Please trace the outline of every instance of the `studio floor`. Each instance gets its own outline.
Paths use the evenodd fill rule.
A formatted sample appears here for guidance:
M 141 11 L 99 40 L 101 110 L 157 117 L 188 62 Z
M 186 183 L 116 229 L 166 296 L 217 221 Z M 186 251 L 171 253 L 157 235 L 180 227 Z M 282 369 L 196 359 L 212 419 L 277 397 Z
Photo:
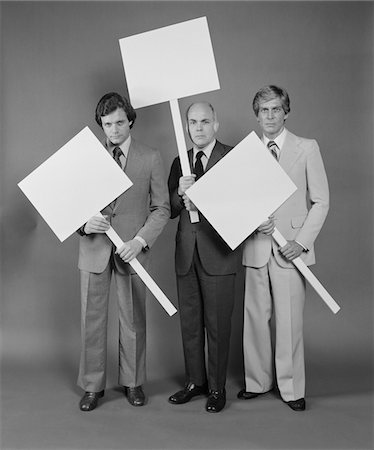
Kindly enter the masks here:
M 129 405 L 118 386 L 109 387 L 97 409 L 88 413 L 81 412 L 78 407 L 81 391 L 75 386 L 74 369 L 62 361 L 60 367 L 49 367 L 39 364 L 2 364 L 1 441 L 1 450 L 20 449 L 103 449 L 226 449 L 340 449 L 373 449 L 373 400 L 372 383 L 368 376 L 371 372 L 362 367 L 335 367 L 333 371 L 314 366 L 309 369 L 309 388 L 307 396 L 307 408 L 305 412 L 294 412 L 281 401 L 275 392 L 249 401 L 236 400 L 236 394 L 241 387 L 239 380 L 229 379 L 227 385 L 227 406 L 220 414 L 205 413 L 205 398 L 196 398 L 186 405 L 174 406 L 167 402 L 168 396 L 179 388 L 182 379 L 178 377 L 167 379 L 150 379 L 145 388 L 148 400 L 144 407 L 136 408 Z

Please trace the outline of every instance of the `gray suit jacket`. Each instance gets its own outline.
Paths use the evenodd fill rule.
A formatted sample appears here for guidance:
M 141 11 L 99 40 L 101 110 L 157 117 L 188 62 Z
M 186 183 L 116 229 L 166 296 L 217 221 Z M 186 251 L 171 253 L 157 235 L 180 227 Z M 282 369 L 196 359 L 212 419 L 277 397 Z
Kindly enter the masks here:
M 138 142 L 132 138 L 125 170 L 133 185 L 110 205 L 101 211 L 103 215 L 107 215 L 112 226 L 124 242 L 132 239 L 137 235 L 142 237 L 150 248 L 167 223 L 170 216 L 170 209 L 168 193 L 162 160 L 159 152 Z M 115 247 L 105 234 L 92 234 L 80 237 L 79 256 L 78 268 L 82 270 L 95 273 L 103 272 L 109 261 L 110 255 Z M 130 266 L 122 261 L 119 257 L 115 255 L 116 264 L 119 270 L 124 273 L 130 271 Z M 144 264 L 148 257 L 148 252 L 142 252 L 137 259 Z
M 315 264 L 314 242 L 323 225 L 329 209 L 329 192 L 327 179 L 318 144 L 315 140 L 298 137 L 288 131 L 285 141 L 282 148 L 279 163 L 297 187 L 297 191 L 275 212 L 275 224 L 286 240 L 296 240 L 307 248 L 308 252 L 303 252 L 301 257 L 307 265 Z M 271 236 L 267 236 L 262 233 L 254 233 L 245 241 L 243 255 L 243 265 L 251 267 L 263 267 L 268 261 L 273 247 L 276 260 L 284 268 L 295 267 L 279 254 L 277 245 Z

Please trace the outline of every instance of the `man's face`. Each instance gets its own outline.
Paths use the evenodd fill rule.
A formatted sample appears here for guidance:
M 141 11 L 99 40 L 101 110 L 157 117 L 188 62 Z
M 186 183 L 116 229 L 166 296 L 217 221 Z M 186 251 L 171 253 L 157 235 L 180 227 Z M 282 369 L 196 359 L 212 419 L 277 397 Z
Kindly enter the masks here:
M 277 98 L 264 102 L 260 102 L 259 107 L 259 111 L 257 119 L 262 130 L 265 136 L 271 139 L 275 139 L 281 132 L 284 126 L 285 121 L 289 115 L 284 112 L 281 100 L 278 96 Z
M 129 137 L 130 133 L 130 123 L 125 112 L 122 108 L 118 108 L 115 111 L 105 116 L 101 116 L 102 127 L 105 134 L 109 141 L 114 145 L 120 145 Z
M 188 119 L 187 128 L 190 138 L 197 148 L 204 148 L 211 143 L 214 139 L 219 125 L 217 121 L 215 120 L 213 112 L 209 106 L 202 103 L 198 103 L 191 107 L 188 113 Z

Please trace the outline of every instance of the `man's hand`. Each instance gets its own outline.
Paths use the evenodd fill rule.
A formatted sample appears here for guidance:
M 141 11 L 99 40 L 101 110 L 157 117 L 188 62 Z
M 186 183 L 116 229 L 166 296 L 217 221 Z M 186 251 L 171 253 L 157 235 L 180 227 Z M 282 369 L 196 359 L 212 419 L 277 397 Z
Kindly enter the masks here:
M 293 240 L 291 240 L 284 246 L 279 249 L 279 251 L 282 255 L 284 257 L 290 261 L 291 261 L 300 256 L 303 251 L 304 250 L 302 246 Z
M 93 216 L 93 217 L 89 219 L 84 228 L 84 232 L 87 234 L 98 233 L 105 233 L 110 227 L 110 223 L 106 220 L 106 216 L 100 217 L 102 216 Z
M 186 194 L 182 197 L 184 202 L 185 208 L 189 211 L 197 211 L 197 207 L 194 204 L 189 198 Z
M 197 175 L 193 174 L 189 176 L 184 176 L 180 177 L 179 181 L 178 194 L 180 196 L 184 196 L 186 190 L 190 187 L 195 183 L 195 178 L 196 176 Z
M 268 220 L 262 223 L 257 229 L 257 231 L 267 235 L 271 235 L 274 231 L 275 228 L 274 215 L 270 215 Z
M 142 243 L 140 242 L 136 239 L 132 239 L 132 240 L 125 242 L 116 252 L 125 263 L 129 262 L 133 259 L 137 257 L 142 250 L 143 248 Z

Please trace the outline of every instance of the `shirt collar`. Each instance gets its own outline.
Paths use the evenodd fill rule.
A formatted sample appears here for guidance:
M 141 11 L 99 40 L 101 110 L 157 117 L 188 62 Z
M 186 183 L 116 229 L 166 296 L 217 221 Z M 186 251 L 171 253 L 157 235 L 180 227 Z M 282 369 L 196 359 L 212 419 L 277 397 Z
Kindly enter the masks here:
M 212 142 L 202 149 L 200 149 L 194 146 L 193 151 L 193 156 L 195 161 L 196 159 L 196 155 L 199 151 L 203 151 L 208 161 L 210 157 L 214 147 L 216 143 L 216 139 L 215 138 Z
M 128 154 L 131 143 L 131 134 L 120 146 L 116 145 L 114 145 L 109 141 L 107 139 L 107 148 L 112 155 L 113 155 L 113 151 L 115 147 L 120 147 L 120 148 L 127 159 L 128 155 Z
M 274 139 L 270 139 L 263 135 L 263 141 L 266 147 L 269 141 L 274 141 L 277 145 L 279 149 L 280 150 L 281 150 L 285 140 L 287 133 L 287 129 L 284 127 L 281 133 Z

